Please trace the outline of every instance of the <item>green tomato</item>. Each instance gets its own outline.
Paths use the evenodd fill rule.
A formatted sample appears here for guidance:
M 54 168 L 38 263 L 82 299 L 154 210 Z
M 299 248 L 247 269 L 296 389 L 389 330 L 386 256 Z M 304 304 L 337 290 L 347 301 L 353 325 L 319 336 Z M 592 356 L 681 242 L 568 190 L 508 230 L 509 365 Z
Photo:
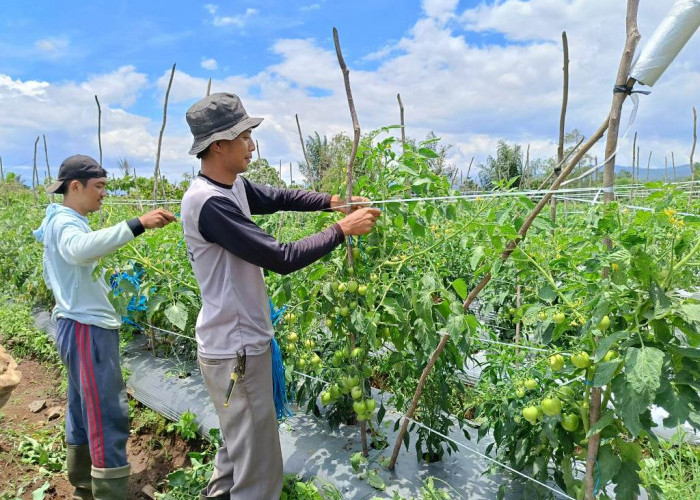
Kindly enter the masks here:
M 336 399 L 340 397 L 341 393 L 340 387 L 336 384 L 332 384 L 329 389 L 330 394 L 333 399 Z
M 354 401 L 353 404 L 353 409 L 358 415 L 366 413 L 366 406 L 364 401 Z
M 331 283 L 331 287 L 333 291 L 338 291 L 340 283 L 336 281 L 335 281 Z
M 603 359 L 605 361 L 610 361 L 613 359 L 617 358 L 618 354 L 616 351 L 609 350 L 606 354 Z
M 590 363 L 590 359 L 588 353 L 584 351 L 579 352 L 575 353 L 571 356 L 571 360 L 574 366 L 581 369 L 588 367 Z
M 599 329 L 604 332 L 605 331 L 609 328 L 610 324 L 610 319 L 606 314 L 601 320 L 598 326 Z
M 351 396 L 353 400 L 357 400 L 361 398 L 363 394 L 361 387 L 356 385 L 357 386 L 352 387 L 351 390 Z
M 298 340 L 298 334 L 294 332 L 290 332 L 287 337 L 287 340 L 288 342 L 293 344 L 297 342 Z
M 360 259 L 361 255 L 361 251 L 359 248 L 355 247 L 351 249 L 353 250 L 352 251 L 353 259 L 356 260 Z
M 538 415 L 538 410 L 536 407 L 532 406 L 527 406 L 529 407 L 525 407 L 522 411 L 522 416 L 531 423 L 533 424 L 536 422 Z
M 364 402 L 366 410 L 366 412 L 371 413 L 375 410 L 376 406 L 376 401 L 373 399 L 366 399 Z
M 564 359 L 562 355 L 560 354 L 556 354 L 551 356 L 550 356 L 548 360 L 550 366 L 553 371 L 559 371 L 563 368 L 564 364 Z
M 352 280 L 348 282 L 347 287 L 348 292 L 353 293 L 353 294 L 357 292 L 359 286 L 357 281 L 353 280 Z
M 311 366 L 315 369 L 316 368 L 320 365 L 321 361 L 321 359 L 318 355 L 314 353 L 310 360 L 310 362 Z
M 556 391 L 559 397 L 566 400 L 573 399 L 575 395 L 574 390 L 568 385 L 564 385 L 557 388 Z
M 326 327 L 331 328 L 333 324 L 333 321 L 330 319 L 326 319 L 325 322 Z
M 524 397 L 526 393 L 524 389 L 521 387 L 520 387 L 516 389 L 516 396 L 520 399 Z
M 562 416 L 561 426 L 566 430 L 570 432 L 574 432 L 578 429 L 580 421 L 578 415 L 574 414 L 567 413 Z
M 538 313 L 538 319 L 541 321 L 545 321 L 547 318 L 548 317 L 546 312 L 545 311 L 541 311 L 539 312 Z
M 561 413 L 562 405 L 561 401 L 556 397 L 551 398 L 545 398 L 542 400 L 541 407 L 544 414 L 548 416 L 555 416 Z
M 286 344 L 285 348 L 288 353 L 292 354 L 296 352 L 296 346 L 293 344 Z
M 360 285 L 358 288 L 358 294 L 361 296 L 365 296 L 368 288 L 367 285 Z
M 309 349 L 313 349 L 315 346 L 315 341 L 312 339 L 306 339 L 304 342 L 304 346 L 308 348 Z
M 531 390 L 535 389 L 537 385 L 537 381 L 533 378 L 527 378 L 523 383 L 524 387 L 529 390 Z
M 364 353 L 363 349 L 359 347 L 357 347 L 353 349 L 351 353 L 351 358 L 359 358 L 363 357 Z
M 354 300 L 350 302 L 349 305 L 350 310 L 355 310 L 357 308 L 358 304 L 358 302 Z
M 342 306 L 344 307 L 341 307 L 339 312 L 342 317 L 346 317 L 349 315 L 350 309 L 346 306 Z
M 342 352 L 344 358 L 349 358 L 350 356 L 350 347 L 346 345 L 346 346 L 343 347 Z
M 370 279 L 373 283 L 378 281 L 379 277 L 376 273 L 372 273 L 370 276 Z
M 354 276 L 355 272 L 354 267 L 348 267 L 347 272 L 348 275 L 353 276 Z
M 347 285 L 344 283 L 340 283 L 337 290 L 340 293 L 344 293 L 347 289 Z
M 321 401 L 323 405 L 327 405 L 331 403 L 332 399 L 333 399 L 331 394 L 329 392 L 325 392 L 325 391 L 321 393 Z
M 363 376 L 366 378 L 370 378 L 372 375 L 372 368 L 369 366 L 365 365 L 362 369 Z
M 565 322 L 566 318 L 565 314 L 561 312 L 558 312 L 554 314 L 553 319 L 554 323 L 557 324 L 561 324 Z
M 300 358 L 297 362 L 297 366 L 299 369 L 303 369 L 306 365 L 306 359 L 304 358 Z

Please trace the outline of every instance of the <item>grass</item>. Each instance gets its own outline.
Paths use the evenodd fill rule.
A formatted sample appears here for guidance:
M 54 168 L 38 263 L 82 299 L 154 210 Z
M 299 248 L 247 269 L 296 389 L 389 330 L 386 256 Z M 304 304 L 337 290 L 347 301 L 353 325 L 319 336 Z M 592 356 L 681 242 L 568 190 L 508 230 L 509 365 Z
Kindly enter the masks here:
M 651 450 L 651 456 L 642 460 L 642 469 L 640 473 L 644 486 L 651 494 L 651 498 L 664 498 L 668 500 L 688 500 L 696 497 L 700 489 L 700 447 L 692 445 L 684 441 L 685 431 L 681 428 L 668 442 L 660 441 L 658 451 Z

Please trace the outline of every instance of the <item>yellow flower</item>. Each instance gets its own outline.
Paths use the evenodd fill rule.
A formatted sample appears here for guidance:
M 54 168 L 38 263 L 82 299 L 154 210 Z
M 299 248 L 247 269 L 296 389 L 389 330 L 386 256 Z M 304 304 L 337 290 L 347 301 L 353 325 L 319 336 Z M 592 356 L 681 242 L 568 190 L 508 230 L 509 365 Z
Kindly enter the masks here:
M 612 263 L 612 266 L 611 266 L 614 271 L 615 269 L 615 271 L 619 269 L 619 264 L 615 263 Z
M 674 209 L 669 207 L 669 208 L 664 209 L 663 212 L 666 216 L 670 218 L 678 212 Z
M 478 202 L 482 200 L 483 199 L 479 196 L 478 196 L 474 199 Z

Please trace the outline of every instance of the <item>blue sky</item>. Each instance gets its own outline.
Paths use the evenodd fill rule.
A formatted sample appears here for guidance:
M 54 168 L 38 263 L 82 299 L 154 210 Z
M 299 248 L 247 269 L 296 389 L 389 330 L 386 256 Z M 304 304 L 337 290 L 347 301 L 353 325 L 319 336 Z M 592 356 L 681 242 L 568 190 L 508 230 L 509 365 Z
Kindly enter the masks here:
M 561 88 L 561 29 L 569 32 L 572 81 L 567 129 L 578 128 L 588 135 L 598 124 L 609 108 L 610 92 L 624 38 L 624 3 L 605 0 L 510 0 L 480 2 L 450 0 L 318 1 L 89 1 L 33 1 L 0 3 L 0 154 L 6 169 L 26 173 L 31 161 L 35 136 L 47 134 L 51 163 L 56 166 L 68 155 L 80 152 L 97 156 L 95 93 L 102 103 L 105 167 L 115 166 L 117 158 L 126 157 L 145 171 L 152 169 L 170 65 L 178 63 L 170 102 L 161 169 L 176 179 L 197 163 L 186 155 L 190 139 L 183 112 L 205 92 L 207 79 L 213 78 L 213 90 L 239 93 L 250 114 L 266 117 L 256 134 L 263 153 L 272 163 L 301 160 L 293 114 L 299 113 L 305 134 L 350 132 L 350 120 L 330 32 L 336 25 L 347 62 L 363 131 L 397 122 L 396 92 L 401 92 L 406 108 L 408 134 L 422 139 L 431 129 L 451 145 L 450 161 L 463 168 L 473 155 L 477 164 L 494 152 L 498 139 L 530 145 L 533 158 L 554 155 Z M 700 84 L 700 44 L 695 36 L 648 98 L 643 98 L 636 124 L 643 150 L 655 150 L 660 162 L 673 151 L 680 160 L 688 155 L 692 105 L 697 107 Z M 643 43 L 671 5 L 671 0 L 641 3 L 639 20 Z

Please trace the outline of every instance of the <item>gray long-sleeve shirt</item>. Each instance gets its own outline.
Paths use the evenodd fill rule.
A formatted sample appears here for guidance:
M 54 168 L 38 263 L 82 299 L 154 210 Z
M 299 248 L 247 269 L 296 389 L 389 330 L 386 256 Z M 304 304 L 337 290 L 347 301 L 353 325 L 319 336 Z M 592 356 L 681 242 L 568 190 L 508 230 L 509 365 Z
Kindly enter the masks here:
M 273 334 L 269 308 L 262 272 L 263 268 L 286 274 L 309 265 L 337 247 L 344 239 L 340 226 L 336 224 L 321 232 L 292 243 L 281 243 L 258 227 L 251 219 L 252 214 L 267 214 L 282 210 L 310 211 L 326 209 L 330 207 L 330 196 L 306 191 L 273 188 L 255 184 L 239 176 L 232 186 L 219 183 L 200 174 L 193 182 L 182 200 L 182 223 L 189 255 L 202 297 L 202 308 L 197 319 L 196 334 L 200 355 L 211 358 L 229 358 L 245 348 L 246 352 L 253 355 L 264 353 Z

